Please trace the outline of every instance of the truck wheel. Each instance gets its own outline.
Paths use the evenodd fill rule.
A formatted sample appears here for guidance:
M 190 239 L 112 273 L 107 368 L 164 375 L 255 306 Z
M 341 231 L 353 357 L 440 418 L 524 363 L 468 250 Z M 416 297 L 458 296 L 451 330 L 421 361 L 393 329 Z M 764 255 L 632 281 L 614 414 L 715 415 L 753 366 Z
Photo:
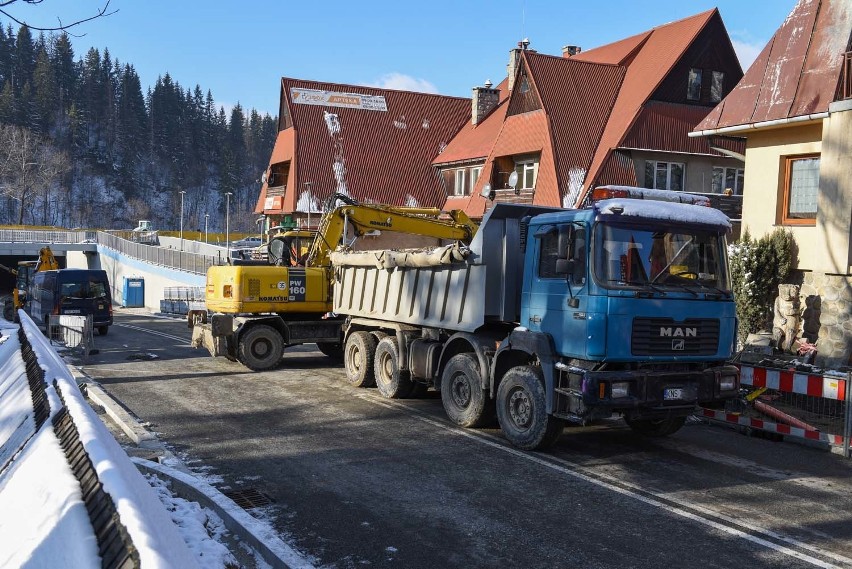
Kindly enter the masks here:
M 347 380 L 352 385 L 356 387 L 370 387 L 376 384 L 373 369 L 377 341 L 373 335 L 364 331 L 357 331 L 348 336 L 344 352 L 344 364 Z
M 398 343 L 396 337 L 388 336 L 379 341 L 375 352 L 374 367 L 374 374 L 377 387 L 382 396 L 393 399 L 404 398 L 410 394 L 413 388 L 413 384 L 409 376 L 409 371 L 400 371 Z
M 283 340 L 279 332 L 271 326 L 265 325 L 255 325 L 240 336 L 238 347 L 238 360 L 250 370 L 261 371 L 273 368 L 279 364 L 283 354 Z
M 328 357 L 336 361 L 341 361 L 343 358 L 343 348 L 339 342 L 318 342 L 317 345 L 319 351 Z
M 553 444 L 558 438 L 564 428 L 564 421 L 546 413 L 546 394 L 541 370 L 530 366 L 520 366 L 509 369 L 500 382 L 497 393 L 497 416 L 501 429 L 506 437 L 514 446 L 526 450 L 543 449 Z
M 13 302 L 9 301 L 4 303 L 4 318 L 8 321 L 14 321 L 16 314 Z
M 482 426 L 491 419 L 494 413 L 490 411 L 493 407 L 481 385 L 478 360 L 473 353 L 460 353 L 451 358 L 444 369 L 441 381 L 441 398 L 447 416 L 455 423 L 463 427 L 469 428 Z
M 108 326 L 104 325 L 103 326 L 99 326 L 97 329 L 100 336 L 105 336 L 108 334 L 109 328 Z
M 649 419 L 633 420 L 625 418 L 625 421 L 632 430 L 638 434 L 649 437 L 662 437 L 670 435 L 679 430 L 685 423 L 686 417 L 676 417 L 667 419 Z

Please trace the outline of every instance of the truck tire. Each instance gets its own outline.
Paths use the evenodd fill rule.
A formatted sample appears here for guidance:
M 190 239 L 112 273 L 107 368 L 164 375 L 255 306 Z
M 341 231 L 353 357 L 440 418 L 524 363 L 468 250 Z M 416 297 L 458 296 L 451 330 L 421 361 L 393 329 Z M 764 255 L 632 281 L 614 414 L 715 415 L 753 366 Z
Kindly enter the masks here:
M 414 387 L 409 375 L 409 371 L 400 371 L 398 342 L 395 336 L 387 336 L 379 341 L 375 351 L 374 366 L 373 366 L 376 385 L 381 395 L 387 398 L 395 399 L 408 397 Z
M 283 339 L 278 331 L 271 326 L 258 324 L 253 326 L 241 335 L 238 342 L 237 359 L 248 368 L 255 371 L 262 371 L 274 368 L 280 363 L 284 351 Z
M 348 336 L 344 351 L 344 364 L 347 381 L 355 387 L 370 387 L 375 385 L 374 369 L 373 369 L 377 340 L 371 333 L 363 331 L 357 331 Z
M 544 449 L 553 444 L 558 438 L 564 427 L 564 421 L 546 413 L 546 397 L 542 373 L 539 368 L 530 366 L 518 366 L 511 369 L 505 374 L 500 382 L 497 393 L 497 416 L 501 429 L 506 437 L 514 446 L 526 450 Z
M 460 426 L 468 428 L 481 427 L 493 418 L 493 404 L 488 398 L 486 393 L 481 387 L 479 368 L 479 363 L 475 355 L 471 353 L 460 353 L 452 357 L 448 362 L 442 374 L 441 385 L 441 398 L 446 413 L 450 420 Z
M 633 420 L 625 418 L 625 421 L 634 432 L 643 436 L 650 437 L 662 437 L 670 435 L 679 430 L 685 423 L 686 417 L 676 417 L 665 419 L 647 419 Z
M 318 342 L 317 346 L 320 352 L 331 359 L 340 362 L 343 358 L 343 348 L 339 342 Z
M 4 303 L 4 319 L 11 322 L 15 320 L 16 312 L 12 301 L 8 301 Z
M 99 336 L 104 336 L 108 335 L 109 327 L 105 325 L 102 325 L 97 328 Z

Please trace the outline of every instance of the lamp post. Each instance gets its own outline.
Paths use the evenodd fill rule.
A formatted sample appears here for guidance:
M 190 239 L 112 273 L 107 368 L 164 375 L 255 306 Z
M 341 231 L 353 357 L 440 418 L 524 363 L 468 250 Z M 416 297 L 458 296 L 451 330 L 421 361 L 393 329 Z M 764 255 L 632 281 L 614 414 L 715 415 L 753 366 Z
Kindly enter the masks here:
M 209 243 L 208 236 L 209 212 L 205 215 L 205 244 Z
M 225 192 L 226 200 L 226 247 L 228 263 L 230 264 L 230 248 L 229 225 L 229 209 L 230 197 L 234 194 L 231 192 Z
M 263 216 L 259 217 L 256 221 L 257 226 L 258 224 L 258 229 L 259 235 L 261 242 L 263 242 L 264 224 L 266 217 L 262 215 Z
M 184 247 L 183 222 L 184 210 L 184 197 L 187 191 L 180 191 L 181 204 L 180 209 L 180 250 L 183 251 Z

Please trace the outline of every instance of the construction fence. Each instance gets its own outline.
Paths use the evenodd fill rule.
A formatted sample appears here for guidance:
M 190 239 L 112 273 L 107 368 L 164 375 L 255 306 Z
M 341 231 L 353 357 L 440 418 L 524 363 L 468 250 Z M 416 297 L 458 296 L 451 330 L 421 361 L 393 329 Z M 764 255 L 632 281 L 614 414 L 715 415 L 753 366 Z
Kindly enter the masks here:
M 92 315 L 50 315 L 48 319 L 47 336 L 52 346 L 58 346 L 81 353 L 85 358 L 93 353 L 98 353 L 94 350 L 93 327 Z
M 204 287 L 198 286 L 175 286 L 164 288 L 163 298 L 160 302 L 160 312 L 166 314 L 187 315 L 190 310 L 205 310 L 205 292 Z
M 757 364 L 740 363 L 741 377 L 741 396 L 729 403 L 724 411 L 708 409 L 702 411 L 703 417 L 737 425 L 746 430 L 763 431 L 785 437 L 793 437 L 826 444 L 846 457 L 850 457 L 850 438 L 852 434 L 852 372 L 820 372 L 806 366 L 783 368 L 768 367 Z

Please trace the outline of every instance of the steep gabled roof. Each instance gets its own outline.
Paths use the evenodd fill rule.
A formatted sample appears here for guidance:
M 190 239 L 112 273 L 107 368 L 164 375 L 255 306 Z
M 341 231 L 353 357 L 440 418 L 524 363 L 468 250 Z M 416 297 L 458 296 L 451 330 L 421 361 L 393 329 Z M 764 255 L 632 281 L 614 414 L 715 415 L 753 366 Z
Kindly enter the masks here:
M 579 184 L 572 188 L 572 184 L 583 179 L 577 174 L 588 169 L 611 113 L 625 76 L 626 68 L 619 65 L 589 63 L 584 61 L 529 52 L 524 52 L 524 59 L 533 82 L 550 120 L 550 127 L 555 158 L 556 178 L 563 192 L 579 191 Z M 557 193 L 556 200 L 546 203 L 561 203 L 561 197 Z
M 399 205 L 441 206 L 446 195 L 442 185 L 430 162 L 469 119 L 471 99 L 359 86 L 282 78 L 282 101 L 286 106 L 295 134 L 295 168 L 284 199 L 284 211 L 298 211 L 304 182 L 310 182 L 312 198 L 320 202 L 340 188 L 335 174 L 336 164 L 342 157 L 347 192 L 355 199 Z M 324 104 L 306 104 L 299 97 L 300 89 L 383 97 L 387 110 L 371 110 Z M 339 133 L 333 133 L 325 113 L 336 114 Z
M 695 131 L 710 131 L 722 128 L 748 125 L 824 112 L 828 111 L 829 104 L 834 101 L 843 60 L 842 56 L 849 48 L 852 31 L 852 4 L 847 0 L 800 0 L 738 84 L 718 106 L 696 127 Z
M 610 117 L 586 177 L 586 190 L 593 184 L 614 150 L 619 147 L 639 113 L 642 107 L 712 18 L 720 18 L 718 10 L 713 9 L 694 16 L 653 28 L 641 41 L 634 38 L 639 49 L 630 55 L 626 74 Z M 627 50 L 615 50 L 611 44 L 579 54 L 586 61 L 596 61 L 596 53 L 609 62 L 614 53 Z
M 508 107 L 507 101 L 509 95 L 507 77 L 495 88 L 500 90 L 500 101 L 497 107 L 480 122 L 475 125 L 469 120 L 441 153 L 433 160 L 433 165 L 442 165 L 469 160 L 484 159 L 488 156 L 498 133 L 505 118 Z

